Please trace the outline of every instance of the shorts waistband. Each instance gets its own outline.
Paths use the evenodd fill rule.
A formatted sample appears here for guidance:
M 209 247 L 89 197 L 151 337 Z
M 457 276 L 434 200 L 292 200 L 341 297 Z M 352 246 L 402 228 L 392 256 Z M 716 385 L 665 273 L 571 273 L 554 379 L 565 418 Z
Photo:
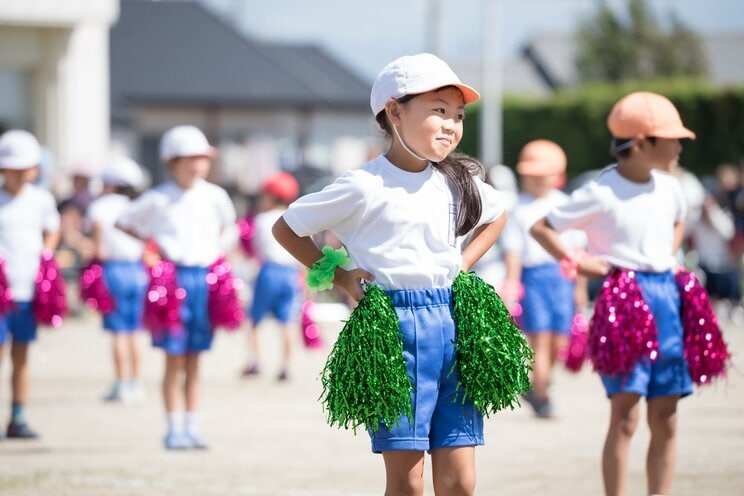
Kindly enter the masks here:
M 439 288 L 416 289 L 410 290 L 387 290 L 385 291 L 391 299 L 394 307 L 422 307 L 447 304 L 448 306 L 452 300 L 452 291 L 451 287 L 441 287 Z

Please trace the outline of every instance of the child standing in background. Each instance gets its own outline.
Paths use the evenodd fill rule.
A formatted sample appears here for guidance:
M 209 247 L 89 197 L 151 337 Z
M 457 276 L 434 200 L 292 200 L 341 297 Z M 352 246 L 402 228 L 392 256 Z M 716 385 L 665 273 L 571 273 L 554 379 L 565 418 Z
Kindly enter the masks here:
M 650 311 L 657 330 L 658 353 L 653 351 L 639 359 L 628 373 L 600 374 L 611 406 L 609 426 L 602 456 L 602 466 L 606 495 L 619 496 L 626 494 L 626 475 L 630 442 L 638 423 L 641 397 L 647 400 L 647 419 L 651 434 L 647 455 L 648 494 L 667 495 L 671 490 L 676 455 L 677 401 L 692 392 L 692 381 L 683 353 L 683 332 L 680 314 L 680 297 L 672 270 L 675 265 L 674 255 L 682 242 L 686 204 L 677 178 L 659 170 L 672 170 L 682 150 L 680 139 L 696 137 L 693 132 L 685 128 L 675 107 L 667 98 L 654 93 L 638 92 L 626 96 L 616 103 L 608 117 L 607 124 L 613 138 L 611 148 L 618 163 L 604 169 L 595 179 L 573 193 L 568 202 L 555 208 L 533 226 L 531 233 L 553 256 L 588 276 L 604 276 L 613 268 L 608 281 L 619 274 L 629 300 L 628 308 L 618 309 L 624 322 L 635 324 L 615 332 L 625 340 L 634 339 L 642 331 L 640 327 L 634 313 Z M 575 256 L 557 234 L 567 229 L 581 229 L 587 233 L 589 256 Z M 629 292 L 637 285 L 641 293 L 633 297 Z M 597 297 L 597 310 L 606 303 Z M 612 327 L 617 318 L 614 314 L 608 324 Z
M 553 367 L 560 351 L 565 348 L 574 313 L 574 284 L 562 274 L 558 263 L 529 233 L 530 227 L 549 212 L 554 207 L 566 202 L 568 197 L 556 187 L 564 180 L 567 162 L 565 153 L 558 144 L 547 140 L 536 140 L 528 143 L 522 148 L 516 168 L 523 190 L 510 214 L 510 219 L 501 238 L 506 268 L 506 275 L 501 294 L 509 309 L 519 309 L 520 326 L 526 333 L 530 346 L 535 352 L 532 380 L 533 389 L 525 396 L 539 418 L 552 418 L 553 408 L 548 391 Z M 576 248 L 583 246 L 583 235 L 579 232 L 573 231 L 563 234 L 562 239 L 570 246 Z
M 207 448 L 206 443 L 201 434 L 197 417 L 199 402 L 199 358 L 201 353 L 211 348 L 214 327 L 209 318 L 207 277 L 210 267 L 221 255 L 223 232 L 235 223 L 236 217 L 234 206 L 223 188 L 204 181 L 216 152 L 199 129 L 193 126 L 177 126 L 166 132 L 160 141 L 160 158 L 170 172 L 172 179 L 149 190 L 132 203 L 117 221 L 117 226 L 142 240 L 154 239 L 164 259 L 175 264 L 177 286 L 186 294 L 180 305 L 180 322 L 177 328 L 153 330 L 153 345 L 165 351 L 165 369 L 163 381 L 163 397 L 168 420 L 168 429 L 163 443 L 167 449 Z M 182 409 L 181 399 L 185 405 L 185 416 Z
M 144 245 L 142 241 L 115 228 L 116 219 L 127 209 L 144 179 L 141 169 L 137 163 L 126 157 L 117 157 L 109 163 L 101 178 L 103 185 L 102 195 L 91 203 L 87 210 L 87 222 L 94 245 L 94 259 L 102 262 L 103 278 L 114 302 L 111 310 L 103 315 L 103 327 L 113 335 L 113 352 L 116 380 L 111 390 L 105 397 L 106 401 L 138 402 L 144 400 L 144 388 L 140 379 L 140 364 L 141 354 L 137 331 L 142 330 L 142 315 L 148 276 L 142 261 Z
M 378 429 L 370 431 L 373 452 L 382 453 L 386 472 L 386 494 L 423 494 L 424 452 L 431 452 L 434 490 L 438 494 L 473 494 L 475 486 L 475 446 L 483 444 L 483 418 L 469 399 L 455 400 L 459 373 L 453 372 L 455 328 L 451 285 L 461 271 L 467 271 L 496 241 L 506 221 L 501 195 L 481 180 L 482 167 L 475 159 L 453 153 L 462 138 L 465 106 L 479 99 L 477 91 L 462 83 L 446 63 L 429 53 L 397 58 L 381 71 L 372 87 L 370 103 L 377 122 L 391 139 L 391 149 L 356 170 L 350 171 L 319 192 L 300 197 L 275 224 L 273 231 L 278 241 L 307 268 L 325 256 L 312 241 L 311 235 L 330 229 L 344 245 L 355 268 L 336 268 L 332 280 L 358 302 L 365 295 L 361 281 L 374 281 L 388 294 L 399 320 L 406 372 L 412 379 L 413 423 L 404 414 L 394 426 L 381 422 Z
M 25 418 L 25 406 L 28 400 L 30 377 L 28 362 L 28 350 L 31 343 L 36 340 L 37 324 L 32 303 L 35 295 L 35 283 L 43 251 L 54 251 L 59 241 L 59 216 L 53 196 L 47 191 L 32 184 L 36 178 L 41 157 L 40 145 L 33 135 L 23 130 L 9 130 L 0 137 L 0 170 L 5 182 L 0 192 L 0 266 L 9 284 L 9 288 L 12 294 L 13 306 L 7 314 L 0 316 L 0 358 L 7 340 L 11 341 L 12 378 L 11 382 L 12 398 L 12 414 L 7 430 L 7 437 L 27 439 L 39 437 L 28 425 Z
M 260 373 L 260 340 L 258 327 L 267 313 L 272 313 L 281 326 L 283 343 L 283 358 L 278 378 L 281 382 L 289 378 L 289 367 L 292 351 L 292 324 L 296 319 L 298 312 L 298 298 L 300 294 L 301 267 L 293 256 L 288 253 L 276 240 L 271 232 L 273 226 L 286 210 L 288 205 L 297 198 L 299 186 L 292 174 L 281 172 L 272 176 L 264 183 L 258 207 L 259 212 L 255 217 L 255 234 L 252 240 L 256 255 L 261 265 L 255 283 L 252 303 L 249 314 L 251 318 L 250 333 L 252 360 L 243 372 L 244 377 Z

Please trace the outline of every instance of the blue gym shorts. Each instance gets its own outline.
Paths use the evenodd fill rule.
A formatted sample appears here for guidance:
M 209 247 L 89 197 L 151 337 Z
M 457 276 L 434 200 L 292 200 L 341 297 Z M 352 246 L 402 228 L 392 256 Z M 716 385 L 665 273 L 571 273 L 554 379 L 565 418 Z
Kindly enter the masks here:
M 449 373 L 455 362 L 454 342 L 456 335 L 451 288 L 432 288 L 434 289 L 388 291 L 400 321 L 400 329 L 403 342 L 403 354 L 407 372 L 412 381 L 412 392 L 413 420 L 410 424 L 406 416 L 402 416 L 397 426 L 389 427 L 381 422 L 376 433 L 369 432 L 372 443 L 372 451 L 376 453 L 392 450 L 410 450 L 423 451 L 446 447 L 474 446 L 484 444 L 483 429 L 483 418 L 469 399 L 462 403 L 462 390 L 456 394 L 458 372 Z
M 176 274 L 178 286 L 186 291 L 186 296 L 181 303 L 181 316 L 182 328 L 176 332 L 165 332 L 153 338 L 153 346 L 164 349 L 166 353 L 173 355 L 183 355 L 187 353 L 199 353 L 210 349 L 213 338 L 213 327 L 210 321 L 208 311 L 208 286 L 206 277 L 209 272 L 209 267 L 176 266 Z
M 655 361 L 648 363 L 642 359 L 627 376 L 601 376 L 608 398 L 618 393 L 634 393 L 650 399 L 663 396 L 686 396 L 692 393 L 692 382 L 683 353 L 683 331 L 680 318 L 680 296 L 672 272 L 655 273 L 636 271 L 636 278 L 645 300 L 649 306 L 654 317 L 658 331 L 659 354 Z
M 37 332 L 37 324 L 34 315 L 32 302 L 27 301 L 23 302 L 15 302 L 15 307 L 12 311 L 0 318 L 0 345 L 4 345 L 10 335 L 13 342 L 19 344 L 27 344 L 36 340 Z
M 288 323 L 298 313 L 297 298 L 299 291 L 299 271 L 297 267 L 273 263 L 265 263 L 261 268 L 256 279 L 252 304 L 249 313 L 254 325 L 258 325 L 267 313 L 271 313 L 281 323 Z
M 533 333 L 550 331 L 566 335 L 570 330 L 574 313 L 574 283 L 561 275 L 559 266 L 556 262 L 532 267 L 523 267 L 521 280 L 524 288 L 524 295 L 521 301 L 522 311 L 519 322 L 524 332 Z
M 141 261 L 105 261 L 103 265 L 103 273 L 105 281 L 114 301 L 114 309 L 103 316 L 103 328 L 110 332 L 127 334 L 142 329 L 142 319 L 145 296 L 148 284 L 148 276 Z

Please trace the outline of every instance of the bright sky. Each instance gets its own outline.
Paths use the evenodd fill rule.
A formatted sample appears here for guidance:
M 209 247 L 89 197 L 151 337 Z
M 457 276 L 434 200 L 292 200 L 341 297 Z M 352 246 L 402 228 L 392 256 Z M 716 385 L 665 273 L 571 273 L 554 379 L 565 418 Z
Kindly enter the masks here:
M 439 53 L 445 60 L 457 58 L 478 58 L 481 53 L 481 41 L 484 28 L 500 30 L 504 57 L 513 57 L 531 36 L 543 32 L 571 33 L 582 19 L 592 15 L 603 1 L 620 10 L 625 10 L 626 0 L 500 0 L 502 19 L 485 22 L 482 13 L 483 2 L 496 0 L 201 0 L 229 18 L 238 19 L 243 29 L 256 38 L 275 41 L 316 43 L 326 48 L 370 82 L 382 67 L 399 56 L 427 50 L 426 11 L 430 1 L 438 1 L 441 5 Z M 688 26 L 702 33 L 744 31 L 744 0 L 647 0 L 659 20 L 664 21 L 672 10 Z

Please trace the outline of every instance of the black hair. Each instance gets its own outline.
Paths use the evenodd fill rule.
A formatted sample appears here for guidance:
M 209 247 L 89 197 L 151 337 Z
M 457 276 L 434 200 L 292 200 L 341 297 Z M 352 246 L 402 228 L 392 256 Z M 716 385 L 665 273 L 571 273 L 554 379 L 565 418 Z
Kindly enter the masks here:
M 463 153 L 454 152 L 439 162 L 432 165 L 441 172 L 456 189 L 459 195 L 459 203 L 457 213 L 456 235 L 461 236 L 466 234 L 474 228 L 481 217 L 482 209 L 481 197 L 473 176 L 484 177 L 484 168 L 478 160 Z M 381 129 L 392 139 L 393 132 L 384 109 L 374 116 Z M 399 104 L 404 104 L 419 95 L 405 95 L 396 100 Z M 455 86 L 447 86 L 436 91 L 448 88 Z
M 138 195 L 138 191 L 134 187 L 130 186 L 121 185 L 117 185 L 114 190 L 116 194 L 124 195 L 131 199 L 135 199 Z
M 618 159 L 626 159 L 630 156 L 633 138 L 629 139 L 621 138 L 613 138 L 610 147 L 610 151 L 613 156 Z M 644 138 L 647 140 L 654 146 L 656 142 L 656 137 L 651 136 Z

